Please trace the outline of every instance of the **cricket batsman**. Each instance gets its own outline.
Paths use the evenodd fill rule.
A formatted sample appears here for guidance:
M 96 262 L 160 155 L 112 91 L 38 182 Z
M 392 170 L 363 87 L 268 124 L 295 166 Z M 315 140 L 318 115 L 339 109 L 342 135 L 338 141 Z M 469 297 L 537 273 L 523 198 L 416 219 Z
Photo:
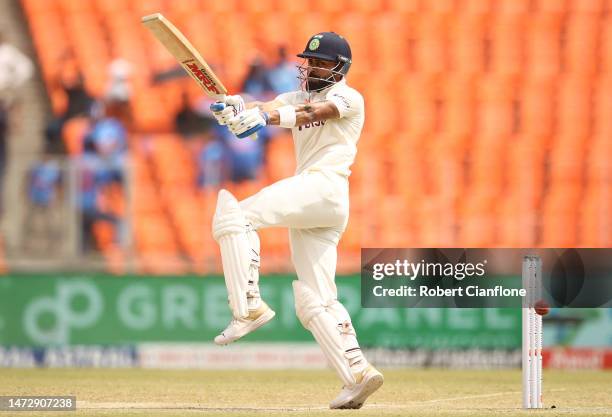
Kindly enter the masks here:
M 275 313 L 262 299 L 258 288 L 260 255 L 260 245 L 257 230 L 266 227 L 288 227 L 291 255 L 298 279 L 293 284 L 296 312 L 300 321 L 312 334 L 343 383 L 342 391 L 330 404 L 330 408 L 360 408 L 368 397 L 383 384 L 383 375 L 369 364 L 361 351 L 348 312 L 338 300 L 335 278 L 338 242 L 347 225 L 349 212 L 349 169 L 356 157 L 356 147 L 364 122 L 364 100 L 360 93 L 347 85 L 346 76 L 351 65 L 352 54 L 348 41 L 334 32 L 322 32 L 311 37 L 304 51 L 296 56 L 306 60 L 300 67 L 301 90 L 282 94 L 270 102 L 254 102 L 246 104 L 240 96 L 228 96 L 224 102 L 213 103 L 210 108 L 220 124 L 225 125 L 239 138 L 246 138 L 269 124 L 292 130 L 297 162 L 296 174 L 264 188 L 254 195 L 240 202 L 227 190 L 220 190 L 212 226 L 214 239 L 219 243 L 225 279 L 233 318 L 227 328 L 215 338 L 215 343 L 226 346 L 271 321 Z

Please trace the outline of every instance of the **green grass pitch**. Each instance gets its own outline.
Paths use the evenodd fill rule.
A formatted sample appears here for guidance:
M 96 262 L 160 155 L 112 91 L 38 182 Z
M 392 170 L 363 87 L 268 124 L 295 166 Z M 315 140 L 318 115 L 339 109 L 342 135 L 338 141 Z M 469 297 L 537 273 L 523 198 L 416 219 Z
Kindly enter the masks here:
M 340 384 L 331 371 L 209 371 L 191 370 L 175 371 L 128 369 L 1 369 L 0 374 L 0 395 L 77 395 L 77 412 L 27 413 L 0 412 L 0 417 L 14 415 L 23 417 L 32 415 L 67 416 L 135 416 L 166 417 L 200 415 L 239 416 L 260 416 L 275 415 L 308 416 L 338 415 L 347 416 L 525 416 L 593 416 L 612 415 L 612 372 L 578 371 L 544 371 L 544 399 L 546 410 L 521 410 L 521 378 L 519 370 L 489 370 L 477 371 L 428 369 L 383 370 L 386 380 L 381 390 L 374 394 L 361 410 L 328 410 L 327 405 L 340 389 Z

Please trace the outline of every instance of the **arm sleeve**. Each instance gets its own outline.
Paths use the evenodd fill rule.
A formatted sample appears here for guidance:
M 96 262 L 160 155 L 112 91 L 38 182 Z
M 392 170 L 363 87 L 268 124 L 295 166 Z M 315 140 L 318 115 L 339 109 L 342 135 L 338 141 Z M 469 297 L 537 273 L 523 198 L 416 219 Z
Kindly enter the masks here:
M 338 110 L 341 118 L 354 116 L 360 114 L 363 110 L 364 105 L 363 98 L 356 90 L 348 89 L 343 89 L 339 90 L 333 90 L 328 93 L 325 99 L 334 103 Z

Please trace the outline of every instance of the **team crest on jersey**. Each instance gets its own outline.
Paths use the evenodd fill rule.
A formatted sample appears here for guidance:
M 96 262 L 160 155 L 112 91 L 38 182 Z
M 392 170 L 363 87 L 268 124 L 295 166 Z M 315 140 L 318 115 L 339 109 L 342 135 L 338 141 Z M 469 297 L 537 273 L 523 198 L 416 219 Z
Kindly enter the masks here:
M 309 44 L 309 50 L 313 51 L 317 49 L 319 47 L 320 43 L 320 42 L 318 38 L 315 38 L 311 40 Z

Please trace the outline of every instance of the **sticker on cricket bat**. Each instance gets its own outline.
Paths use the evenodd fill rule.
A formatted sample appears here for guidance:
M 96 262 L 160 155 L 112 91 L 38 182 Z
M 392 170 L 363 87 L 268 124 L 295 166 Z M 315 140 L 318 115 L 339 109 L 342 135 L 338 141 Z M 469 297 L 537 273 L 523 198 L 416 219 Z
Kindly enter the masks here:
M 142 22 L 175 58 L 204 91 L 209 96 L 217 100 L 222 101 L 227 93 L 227 89 L 225 87 L 210 67 L 195 48 L 183 34 L 167 19 L 160 13 L 156 13 L 142 18 Z
M 171 53 L 184 69 L 198 84 L 208 96 L 218 101 L 224 101 L 227 94 L 227 90 L 217 76 L 195 48 L 183 34 L 167 19 L 160 13 L 157 13 L 145 16 L 140 20 L 147 27 L 160 43 Z M 258 138 L 256 133 L 249 137 L 254 140 Z

